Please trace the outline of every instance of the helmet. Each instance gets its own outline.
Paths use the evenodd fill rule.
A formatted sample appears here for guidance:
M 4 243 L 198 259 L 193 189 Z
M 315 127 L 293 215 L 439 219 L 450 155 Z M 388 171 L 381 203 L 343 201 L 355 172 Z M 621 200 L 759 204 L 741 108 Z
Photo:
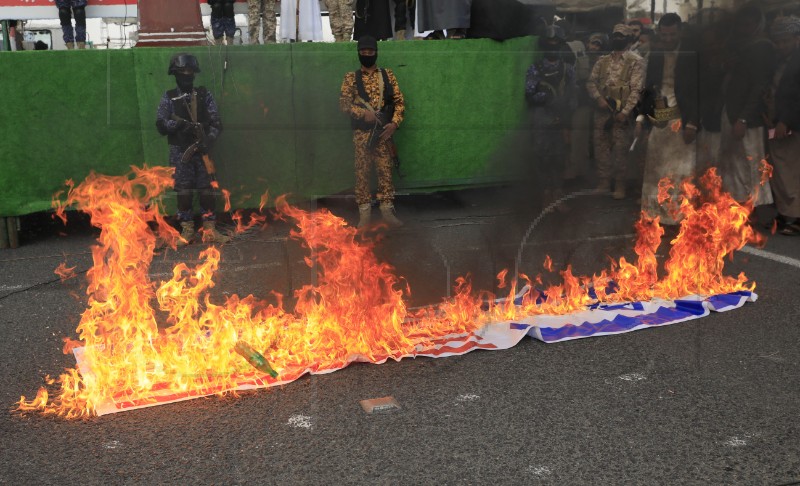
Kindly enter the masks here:
M 557 25 L 550 25 L 545 28 L 538 40 L 538 47 L 544 50 L 558 48 L 565 43 L 566 37 L 562 28 Z
M 195 73 L 201 72 L 197 58 L 193 55 L 185 52 L 173 55 L 170 61 L 168 72 L 168 75 L 175 75 L 180 70 L 187 68 L 191 69 Z

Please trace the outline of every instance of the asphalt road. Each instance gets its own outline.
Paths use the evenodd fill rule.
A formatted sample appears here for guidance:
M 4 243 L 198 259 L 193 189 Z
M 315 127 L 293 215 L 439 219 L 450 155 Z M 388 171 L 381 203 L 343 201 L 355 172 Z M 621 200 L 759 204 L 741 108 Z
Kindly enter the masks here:
M 422 358 L 381 365 L 357 364 L 332 374 L 306 377 L 286 386 L 228 397 L 212 397 L 78 421 L 0 413 L 0 484 L 452 484 L 789 484 L 800 480 L 800 334 L 797 298 L 800 281 L 800 239 L 775 235 L 760 252 L 740 253 L 730 265 L 730 273 L 743 271 L 758 284 L 759 301 L 734 311 L 656 329 L 549 345 L 527 338 L 513 349 L 440 359 Z M 606 264 L 605 256 L 631 255 L 636 207 L 632 200 L 618 202 L 602 196 L 580 196 L 567 202 L 569 208 L 542 215 L 526 194 L 491 189 L 398 199 L 398 214 L 408 225 L 383 237 L 375 251 L 410 282 L 412 306 L 440 302 L 457 276 L 471 272 L 476 288 L 493 289 L 495 273 L 520 261 L 520 269 L 535 275 L 547 253 L 560 268 L 570 262 L 578 273 L 591 273 Z M 79 271 L 88 269 L 94 232 L 85 222 L 73 221 L 65 231 L 42 217 L 25 218 L 21 248 L 0 252 L 0 401 L 9 411 L 22 394 L 32 397 L 44 376 L 75 365 L 71 356 L 61 354 L 62 336 L 72 336 L 86 303 L 83 278 L 60 283 L 52 272 L 64 260 Z M 304 251 L 288 237 L 287 225 L 273 224 L 263 231 L 252 232 L 225 246 L 215 299 L 230 293 L 265 297 L 271 288 L 286 294 L 314 278 L 303 262 Z M 166 273 L 177 261 L 195 260 L 200 245 L 175 253 L 167 250 L 151 267 L 152 276 Z M 358 401 L 389 395 L 397 399 L 401 410 L 366 415 Z M 334 199 L 319 202 L 352 221 L 357 219 L 352 200 Z

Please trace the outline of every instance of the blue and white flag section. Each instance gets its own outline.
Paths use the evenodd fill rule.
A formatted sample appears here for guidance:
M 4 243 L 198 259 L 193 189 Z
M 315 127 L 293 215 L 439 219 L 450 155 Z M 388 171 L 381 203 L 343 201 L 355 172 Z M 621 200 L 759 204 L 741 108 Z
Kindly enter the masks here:
M 597 336 L 626 333 L 632 331 L 674 324 L 707 316 L 712 312 L 723 312 L 741 307 L 747 302 L 755 302 L 758 294 L 748 291 L 740 291 L 732 293 L 705 297 L 695 295 L 675 300 L 654 299 L 644 302 L 635 302 L 620 304 L 596 304 L 586 311 L 560 316 L 543 315 L 530 317 L 510 324 L 512 328 L 527 330 L 527 335 L 547 343 L 551 343 Z

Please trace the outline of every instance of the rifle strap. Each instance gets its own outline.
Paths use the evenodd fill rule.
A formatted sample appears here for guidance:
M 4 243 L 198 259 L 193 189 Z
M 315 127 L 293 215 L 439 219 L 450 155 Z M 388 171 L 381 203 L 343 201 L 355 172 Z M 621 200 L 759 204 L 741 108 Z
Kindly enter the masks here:
M 192 90 L 192 93 L 190 105 L 190 116 L 193 123 L 197 123 L 198 117 L 197 94 L 197 90 Z
M 379 85 L 379 90 L 382 95 L 379 99 L 377 108 L 373 107 L 369 100 L 370 100 L 365 88 L 363 78 L 363 74 L 360 69 L 354 72 L 355 82 L 358 94 L 374 111 L 380 111 L 384 105 L 392 103 L 394 95 L 392 86 L 389 80 L 386 70 L 379 68 L 381 75 L 378 81 Z

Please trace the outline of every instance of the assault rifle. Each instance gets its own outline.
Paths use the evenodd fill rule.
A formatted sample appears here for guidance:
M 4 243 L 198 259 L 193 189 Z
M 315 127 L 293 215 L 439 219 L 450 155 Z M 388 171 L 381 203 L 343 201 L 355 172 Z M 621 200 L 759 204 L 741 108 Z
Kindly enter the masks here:
M 211 179 L 211 186 L 215 189 L 219 189 L 219 184 L 216 178 L 216 168 L 213 160 L 207 152 L 208 148 L 205 130 L 202 124 L 197 122 L 195 112 L 190 107 L 186 99 L 189 93 L 185 93 L 171 100 L 174 101 L 182 101 L 192 120 L 187 120 L 173 113 L 170 118 L 179 122 L 188 127 L 187 130 L 192 130 L 196 139 L 183 153 L 181 159 L 181 163 L 187 163 L 199 150 L 206 169 Z

